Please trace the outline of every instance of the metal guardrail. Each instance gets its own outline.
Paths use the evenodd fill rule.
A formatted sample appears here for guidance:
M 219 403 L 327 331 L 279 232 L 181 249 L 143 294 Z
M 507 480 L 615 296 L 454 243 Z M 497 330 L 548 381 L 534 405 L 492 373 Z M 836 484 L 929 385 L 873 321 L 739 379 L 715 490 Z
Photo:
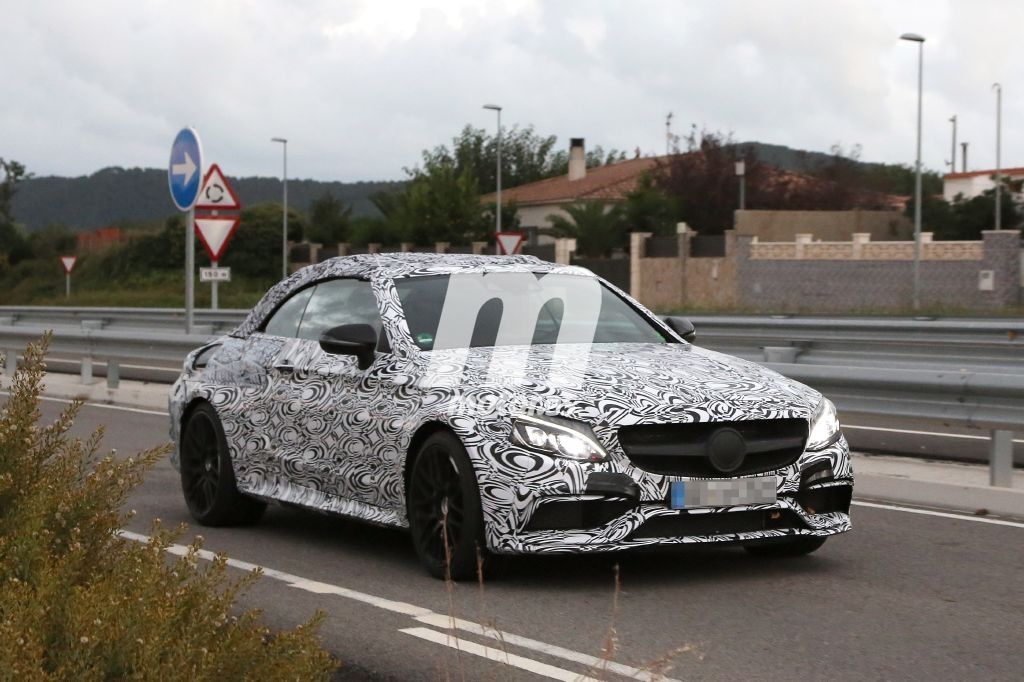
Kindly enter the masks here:
M 1009 484 L 1012 464 L 1012 431 L 1024 431 L 1024 321 L 1013 319 L 985 319 L 816 318 L 748 316 L 693 316 L 698 345 L 755 360 L 817 389 L 832 398 L 843 412 L 903 417 L 993 429 L 990 459 L 993 484 Z M 196 310 L 197 333 L 185 336 L 183 309 L 38 307 L 0 306 L 0 350 L 16 351 L 40 337 L 46 329 L 55 329 L 48 360 L 50 367 L 79 368 L 83 381 L 91 384 L 94 374 L 106 374 L 108 386 L 116 386 L 120 376 L 168 382 L 176 375 L 187 352 L 241 323 L 248 310 Z M 14 371 L 9 351 L 6 370 Z
M 699 316 L 690 318 L 697 330 L 697 343 L 702 346 L 757 361 L 765 360 L 765 348 L 789 348 L 788 352 L 776 351 L 776 357 L 786 357 L 801 364 L 858 367 L 894 366 L 899 368 L 927 370 L 942 367 L 992 373 L 1003 372 L 1024 374 L 1024 321 L 1016 319 L 959 320 L 949 319 L 926 320 L 893 318 L 879 319 L 842 319 L 729 316 Z
M 1024 383 L 1020 376 L 962 371 L 922 370 L 896 370 L 885 368 L 860 368 L 766 362 L 766 366 L 788 377 L 815 388 L 834 402 L 841 413 L 856 413 L 874 416 L 903 417 L 944 424 L 955 424 L 988 429 L 991 433 L 989 455 L 990 485 L 1012 488 L 1013 470 L 1013 431 L 1024 431 Z
M 121 377 L 123 364 L 136 363 L 146 370 L 143 378 L 158 378 L 169 382 L 180 372 L 183 361 L 188 352 L 208 342 L 213 336 L 130 331 L 105 331 L 56 327 L 51 340 L 47 360 L 52 369 L 55 362 L 66 364 L 70 361 L 79 366 L 83 384 L 93 383 L 94 364 L 103 363 L 108 387 L 116 388 Z M 0 326 L 0 349 L 5 356 L 4 368 L 6 373 L 13 374 L 20 351 L 30 343 L 37 341 L 49 330 L 43 327 L 27 326 Z
M 49 306 L 0 306 L 0 328 L 11 326 L 17 327 L 30 326 L 51 328 L 68 327 L 83 327 L 108 330 L 165 330 L 176 333 L 183 333 L 185 328 L 185 310 L 178 308 L 71 307 Z M 198 309 L 194 311 L 195 326 L 202 333 L 218 334 L 232 330 L 243 321 L 249 310 L 231 309 L 212 310 Z

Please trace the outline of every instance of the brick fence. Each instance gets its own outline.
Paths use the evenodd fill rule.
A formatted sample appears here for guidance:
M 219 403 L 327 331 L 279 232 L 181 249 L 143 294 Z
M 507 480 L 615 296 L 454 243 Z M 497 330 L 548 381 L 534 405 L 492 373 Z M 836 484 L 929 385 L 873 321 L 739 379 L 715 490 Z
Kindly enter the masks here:
M 726 232 L 725 256 L 713 258 L 692 257 L 689 245 L 693 232 L 679 234 L 676 255 L 669 255 L 663 242 L 648 241 L 649 234 L 632 234 L 631 292 L 645 304 L 656 309 L 721 308 L 785 312 L 837 312 L 903 310 L 913 305 L 913 242 L 872 242 L 869 234 L 855 234 L 849 242 L 814 242 L 810 235 L 798 234 L 793 242 L 759 242 L 756 237 Z M 920 273 L 922 306 L 990 310 L 1016 305 L 1021 303 L 1021 235 L 1017 230 L 985 231 L 980 242 L 933 242 L 930 234 L 922 234 Z M 647 245 L 655 246 L 658 256 L 648 258 Z

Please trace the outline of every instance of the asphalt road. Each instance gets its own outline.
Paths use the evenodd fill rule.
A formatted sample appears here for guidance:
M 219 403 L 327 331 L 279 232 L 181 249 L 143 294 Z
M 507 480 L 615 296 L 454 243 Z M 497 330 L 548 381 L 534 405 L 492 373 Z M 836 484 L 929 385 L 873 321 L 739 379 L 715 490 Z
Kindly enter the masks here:
M 449 588 L 421 572 L 405 533 L 273 506 L 259 525 L 242 529 L 190 528 L 184 542 L 199 532 L 208 548 L 273 570 L 244 599 L 245 605 L 262 607 L 271 626 L 294 626 L 322 608 L 328 616 L 322 631 L 326 647 L 345 663 L 339 679 L 435 680 L 575 679 L 581 675 L 613 680 L 670 656 L 675 679 L 1019 679 L 1024 666 L 1024 549 L 1024 524 L 1000 525 L 969 517 L 950 518 L 862 504 L 854 509 L 854 532 L 831 540 L 816 554 L 800 559 L 768 560 L 751 557 L 738 549 L 697 549 L 588 557 L 518 558 L 498 580 Z M 126 454 L 167 439 L 167 419 L 164 415 L 85 406 L 75 428 L 83 435 L 102 423 L 107 427 L 106 445 Z M 129 503 L 138 513 L 130 530 L 144 534 L 155 517 L 167 524 L 190 522 L 173 468 L 165 461 L 156 465 Z M 610 638 L 615 642 L 614 661 L 625 668 L 601 669 L 602 648 Z M 487 636 L 480 623 L 503 630 L 501 639 Z M 44 415 L 51 419 L 62 405 L 46 401 Z M 455 638 L 444 632 L 454 623 L 459 626 Z M 621 589 L 615 593 L 615 568 L 619 570 Z

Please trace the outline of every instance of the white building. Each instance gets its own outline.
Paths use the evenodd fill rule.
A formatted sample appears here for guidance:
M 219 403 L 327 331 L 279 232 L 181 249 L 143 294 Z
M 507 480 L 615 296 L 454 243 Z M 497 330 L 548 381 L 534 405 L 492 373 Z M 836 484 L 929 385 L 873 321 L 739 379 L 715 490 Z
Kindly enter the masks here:
M 951 202 L 960 194 L 966 200 L 980 195 L 989 190 L 994 188 L 995 184 L 993 179 L 996 173 L 994 169 L 954 173 L 944 175 L 943 192 L 944 200 Z M 1003 176 L 1017 183 L 1024 181 L 1024 168 L 1007 168 L 1000 171 Z

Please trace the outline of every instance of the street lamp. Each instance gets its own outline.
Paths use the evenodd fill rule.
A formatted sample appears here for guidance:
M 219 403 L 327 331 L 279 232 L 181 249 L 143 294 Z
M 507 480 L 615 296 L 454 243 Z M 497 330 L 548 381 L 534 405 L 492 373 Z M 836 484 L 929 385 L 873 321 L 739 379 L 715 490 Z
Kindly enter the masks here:
M 287 179 L 287 139 L 278 137 L 273 137 L 270 142 L 282 143 L 283 155 L 283 217 L 282 250 L 282 278 L 288 277 L 288 247 L 287 243 L 288 225 Z
M 494 104 L 485 104 L 482 108 L 495 111 L 497 115 L 497 150 L 496 173 L 496 232 L 500 233 L 502 229 L 502 217 L 501 188 L 502 184 L 501 169 L 501 144 L 502 140 L 501 121 L 501 115 L 502 107 Z
M 735 172 L 739 179 L 739 189 L 740 193 L 739 200 L 739 207 L 741 211 L 745 209 L 745 160 L 735 161 Z
M 995 82 L 992 87 L 996 92 L 997 104 L 996 127 L 996 168 L 995 215 L 995 230 L 1001 230 L 1001 85 Z
M 918 71 L 917 139 L 916 148 L 915 187 L 914 240 L 913 289 L 913 307 L 916 312 L 920 305 L 920 275 L 922 199 L 921 157 L 922 135 L 922 104 L 923 82 L 923 45 L 925 41 L 925 37 L 912 33 L 904 33 L 899 39 L 918 43 L 919 48 Z

